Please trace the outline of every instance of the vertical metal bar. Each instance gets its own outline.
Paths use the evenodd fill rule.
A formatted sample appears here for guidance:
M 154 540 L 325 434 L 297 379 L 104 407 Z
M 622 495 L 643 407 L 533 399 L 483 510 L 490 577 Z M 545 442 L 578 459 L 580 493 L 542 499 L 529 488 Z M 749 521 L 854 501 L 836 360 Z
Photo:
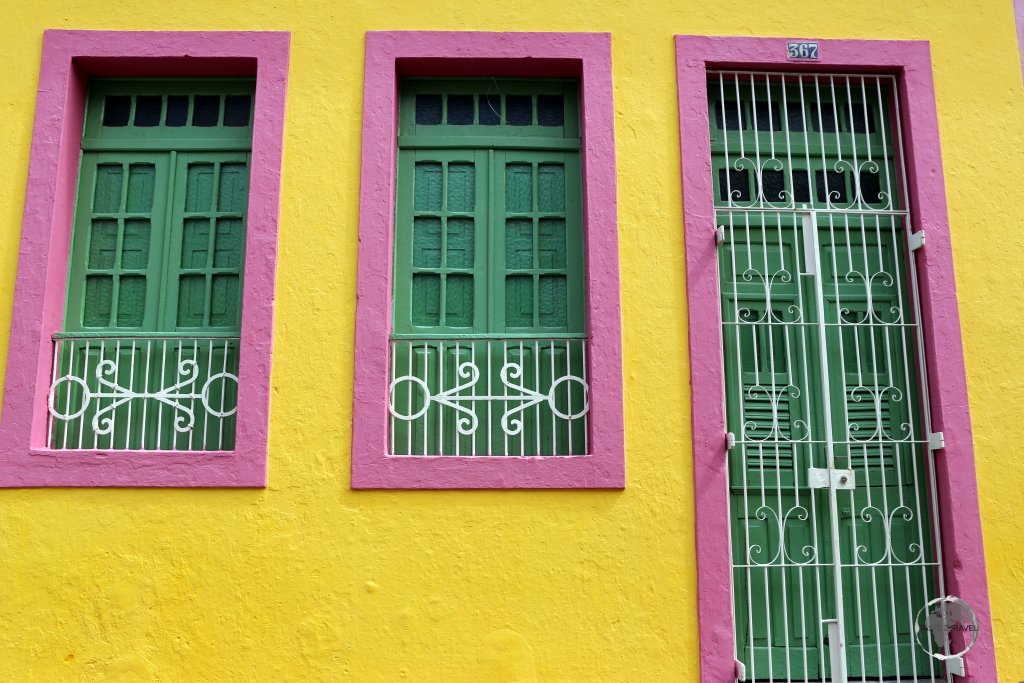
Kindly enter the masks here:
M 406 423 L 407 433 L 407 448 L 406 455 L 414 455 L 413 450 L 413 445 L 414 421 L 410 421 Z M 413 342 L 405 342 L 407 351 L 407 371 L 409 376 L 413 376 L 414 372 L 413 357 Z M 412 407 L 413 403 L 412 398 L 412 391 L 408 391 L 407 396 L 407 408 L 406 415 L 413 415 Z
M 190 407 L 192 408 L 193 422 L 188 431 L 188 436 L 187 440 L 188 446 L 188 450 L 192 450 L 193 446 L 193 438 L 195 430 L 195 422 L 198 418 L 196 411 L 196 383 L 199 376 L 198 353 L 198 339 L 193 337 L 193 351 L 192 360 L 195 364 L 195 370 L 191 384 L 191 390 Z M 204 422 L 206 417 L 204 414 Z
M 146 351 L 145 368 L 142 380 L 143 384 L 143 393 L 148 392 L 149 387 L 152 339 L 145 339 Z M 142 404 L 141 435 L 140 442 L 140 448 L 147 449 L 147 435 L 148 437 L 147 424 L 148 400 L 143 397 Z
M 477 428 L 473 432 L 470 439 L 471 446 L 469 455 L 477 456 L 481 454 L 478 444 L 477 437 L 480 431 L 481 415 L 482 411 L 478 410 L 478 404 L 474 399 L 473 404 L 474 414 L 477 420 Z M 481 373 L 476 360 L 476 351 L 479 342 L 474 341 L 470 343 L 470 362 L 478 374 L 477 376 L 487 378 L 485 381 L 489 382 L 489 373 Z M 476 381 L 471 387 L 471 395 L 475 398 L 479 381 Z M 485 425 L 485 436 L 489 431 L 489 425 Z M 485 387 L 485 396 L 488 393 Z
M 389 405 L 394 409 L 396 397 L 394 390 L 394 381 L 396 377 L 397 355 L 398 341 L 391 340 L 389 346 L 389 351 L 390 355 L 389 360 Z M 389 428 L 389 432 L 388 455 L 395 455 L 396 447 L 396 420 L 389 410 L 388 416 Z
M 60 340 L 52 339 L 51 341 L 53 349 L 53 358 L 51 374 L 50 395 L 48 398 L 48 408 L 51 401 L 56 401 L 56 381 L 58 378 L 58 362 L 60 350 Z M 54 427 L 54 418 L 49 409 L 47 411 L 47 430 L 46 449 L 52 448 L 52 443 Z
M 222 415 L 218 419 L 218 450 L 224 450 L 224 423 L 227 417 L 223 417 L 227 390 L 226 382 L 222 382 L 222 386 L 219 411 Z M 228 367 L 228 358 L 232 340 L 226 338 L 223 343 L 222 373 L 227 373 Z M 238 397 L 236 392 L 235 402 L 236 414 L 237 414 Z M 233 368 L 237 377 L 238 368 Z M 240 348 L 240 338 L 237 340 Z M 214 342 L 211 340 L 211 348 Z
M 162 420 L 164 411 L 162 403 L 158 403 L 153 406 L 157 411 L 157 425 L 156 446 L 158 450 L 164 449 L 164 434 L 162 430 Z M 158 340 L 159 347 L 162 347 L 160 352 L 161 360 L 159 388 L 165 386 L 165 380 L 167 349 L 167 338 Z M 168 449 L 173 449 L 173 439 L 172 444 L 168 446 Z
M 525 410 L 519 413 L 520 425 L 519 437 L 520 447 L 520 456 L 525 456 L 526 420 L 527 416 Z M 519 375 L 521 386 L 525 386 L 526 373 L 525 368 L 523 340 L 521 338 L 518 343 L 519 345 L 519 361 L 518 366 L 520 370 Z M 534 167 L 534 175 L 536 178 L 536 164 Z M 535 314 L 539 316 L 539 311 Z M 539 310 L 535 307 L 535 311 Z
M 574 455 L 573 442 L 573 422 L 570 416 L 566 421 L 568 437 L 568 450 L 567 455 Z M 566 355 L 566 376 L 571 377 L 572 372 L 570 340 L 566 339 L 565 343 Z M 566 414 L 571 416 L 573 413 L 572 406 L 572 382 L 566 382 L 565 384 L 567 391 L 567 403 Z M 552 398 L 554 401 L 554 394 Z
M 493 379 L 492 371 L 493 367 L 492 354 L 493 341 L 489 340 L 485 342 L 487 351 L 486 356 L 486 375 L 487 379 L 486 388 L 486 395 L 493 396 Z M 486 435 L 487 449 L 487 455 L 491 456 L 493 452 L 493 421 L 492 408 L 493 400 L 489 399 L 486 401 L 487 407 L 487 431 Z
M 505 421 L 501 423 L 504 441 L 503 455 L 509 455 L 509 435 L 506 427 L 509 422 Z M 508 340 L 502 340 L 502 372 L 508 365 Z M 508 401 L 507 399 L 509 394 L 507 386 L 503 386 L 502 393 L 504 397 L 502 408 L 503 412 L 503 417 L 508 414 Z
M 536 403 L 534 413 L 535 421 L 534 428 L 536 448 L 535 455 L 539 456 L 542 455 L 541 436 L 541 414 L 540 403 Z M 539 340 L 534 340 L 533 345 L 534 367 L 534 390 L 539 392 L 541 387 L 539 350 L 540 344 Z
M 89 378 L 88 372 L 90 348 L 90 340 L 86 338 L 85 352 L 83 356 L 83 372 L 82 377 L 88 384 Z M 78 449 L 83 449 L 83 437 L 85 429 L 85 420 L 86 410 L 82 414 L 79 418 Z M 93 437 L 93 448 L 96 447 L 96 431 L 91 429 Z M 94 411 L 99 409 L 100 400 L 96 398 Z M 74 363 L 72 360 L 72 368 Z
M 583 382 L 585 387 L 589 387 L 587 369 L 587 339 L 580 339 L 578 343 L 580 347 L 582 363 L 581 368 Z M 588 410 L 582 415 L 583 427 L 583 454 L 590 454 L 589 445 L 589 409 Z M 587 404 L 589 408 L 589 400 L 589 396 L 586 396 Z
M 115 447 L 115 439 L 117 423 L 116 417 L 118 410 L 116 397 L 111 397 L 109 449 L 113 450 Z M 115 340 L 114 357 L 114 377 L 113 382 L 115 386 L 119 386 L 120 352 L 120 339 Z M 101 342 L 101 351 L 100 356 L 102 360 L 105 357 L 108 350 L 108 344 L 110 340 L 105 340 Z
M 175 366 L 173 376 L 175 385 L 179 381 L 181 376 L 182 358 L 184 344 L 184 340 L 179 338 L 174 341 L 177 348 L 177 362 Z M 171 424 L 172 442 L 171 448 L 177 450 L 179 439 L 178 422 L 179 414 L 176 409 L 172 409 L 170 419 Z M 161 385 L 161 390 L 162 388 L 167 385 Z
M 135 391 L 135 385 L 134 378 L 135 374 L 136 352 L 136 341 L 133 337 L 131 341 L 129 381 L 129 389 L 134 395 Z M 131 450 L 131 438 L 133 422 L 132 417 L 132 407 L 133 399 L 127 400 L 127 414 L 126 419 L 127 423 L 125 439 L 125 450 Z
M 455 382 L 455 387 L 461 383 L 459 380 L 461 376 L 459 372 L 461 360 L 461 345 L 459 341 L 456 341 L 455 346 L 454 366 Z M 455 447 L 455 456 L 460 456 L 460 446 L 461 436 L 459 430 L 459 417 L 460 413 L 457 412 L 453 415 L 455 428 L 453 436 Z M 464 405 L 460 400 L 458 404 L 460 407 Z M 456 395 L 456 400 L 460 397 Z M 475 404 L 472 404 L 475 408 Z
M 552 410 L 551 415 L 552 439 L 552 455 L 560 455 L 558 446 L 557 429 L 557 417 Z M 556 374 L 555 369 L 555 353 L 554 340 L 549 340 L 549 361 L 551 376 L 551 382 L 555 381 Z
M 423 451 L 421 455 L 429 455 L 428 437 L 429 431 L 429 415 L 430 401 L 425 398 L 426 402 L 426 409 L 423 416 Z M 429 349 L 428 342 L 424 341 L 423 345 L 424 361 L 424 382 L 429 388 Z
M 842 644 L 842 637 L 843 629 L 839 619 L 827 619 L 822 622 L 826 629 L 828 635 L 832 678 L 832 683 L 846 683 L 847 679 L 845 669 L 845 655 Z
M 809 249 L 813 276 L 810 280 L 813 284 L 816 303 L 820 369 L 823 397 L 832 396 L 829 384 L 829 363 L 827 353 L 827 332 L 825 322 L 825 306 L 821 279 L 820 256 L 817 231 L 817 212 L 811 211 L 804 214 L 802 225 L 805 236 L 805 249 Z M 842 577 L 841 544 L 838 533 L 835 533 L 839 513 L 836 488 L 829 486 L 829 506 L 831 518 L 833 522 L 832 544 L 836 619 L 837 624 L 835 638 L 830 634 L 830 645 L 837 648 L 845 655 L 845 628 Z M 835 469 L 834 437 L 831 412 L 826 402 L 823 412 L 827 466 L 831 474 Z M 847 674 L 845 656 L 840 656 L 837 663 L 833 653 L 833 682 L 838 683 L 847 683 Z
M 444 410 L 445 406 L 442 402 L 437 404 L 438 422 L 438 450 L 437 455 L 445 455 L 444 448 Z M 445 341 L 438 341 L 437 346 L 439 355 L 438 364 L 438 369 L 439 379 L 437 385 L 439 391 L 443 391 L 445 383 L 444 369 Z
M 214 418 L 211 413 L 209 404 L 205 402 L 203 404 L 205 414 L 204 415 L 203 429 L 201 450 L 208 450 L 208 433 L 211 420 L 215 419 L 219 422 L 223 421 L 223 417 Z M 204 340 L 208 347 L 206 381 L 215 374 L 213 371 L 213 356 L 215 343 L 213 339 Z M 223 399 L 226 388 L 226 382 L 222 381 L 221 399 Z M 207 402 L 210 400 L 208 394 L 205 398 Z

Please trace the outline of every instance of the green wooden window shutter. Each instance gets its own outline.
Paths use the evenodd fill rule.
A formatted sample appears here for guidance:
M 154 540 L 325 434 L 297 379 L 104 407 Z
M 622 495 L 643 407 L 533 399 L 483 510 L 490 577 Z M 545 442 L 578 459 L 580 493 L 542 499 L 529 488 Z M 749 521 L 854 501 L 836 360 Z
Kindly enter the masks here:
M 252 122 L 253 81 L 216 79 L 167 81 L 101 80 L 91 82 L 86 114 L 76 216 L 72 240 L 64 332 L 57 336 L 57 371 L 83 380 L 64 384 L 53 396 L 54 405 L 75 414 L 75 406 L 86 406 L 76 420 L 54 420 L 50 443 L 56 448 L 105 447 L 114 449 L 225 450 L 233 449 L 237 367 Z
M 498 377 L 510 357 L 522 366 L 530 391 L 553 384 L 561 375 L 582 373 L 586 324 L 577 83 L 566 81 L 409 80 L 401 84 L 395 248 L 393 374 L 423 378 L 436 392 L 461 381 L 456 369 L 468 363 L 481 372 L 475 391 L 482 393 L 506 391 Z M 474 407 L 478 430 L 491 433 L 486 438 L 459 432 L 454 416 L 448 424 L 444 406 L 426 406 L 424 419 L 406 423 L 396 420 L 393 449 L 404 454 L 555 454 L 583 454 L 586 445 L 582 421 L 566 426 L 539 410 L 524 411 L 528 425 L 507 441 L 502 427 L 481 401 Z M 565 396 L 562 411 L 570 415 L 585 399 L 577 387 L 577 394 Z M 400 404 L 423 400 L 404 386 L 393 398 Z M 541 340 L 559 339 L 557 346 L 544 349 Z M 570 432 L 576 435 L 572 447 L 567 446 Z M 495 339 L 490 346 L 472 340 Z

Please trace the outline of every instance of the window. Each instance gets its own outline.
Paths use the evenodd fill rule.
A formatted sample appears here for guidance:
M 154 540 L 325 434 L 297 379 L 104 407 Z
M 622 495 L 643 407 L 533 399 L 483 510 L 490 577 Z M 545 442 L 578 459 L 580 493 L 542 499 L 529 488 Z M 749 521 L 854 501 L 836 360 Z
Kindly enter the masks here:
M 618 488 L 624 483 L 621 365 L 610 42 L 607 34 L 558 34 L 443 32 L 370 32 L 367 36 L 352 458 L 353 488 Z
M 51 424 L 49 448 L 60 450 L 103 447 L 116 450 L 232 450 L 234 446 L 241 302 L 251 135 L 253 81 L 99 81 L 89 84 L 64 328 L 55 338 L 55 370 L 49 398 Z
M 580 196 L 578 104 L 576 82 L 413 80 L 402 84 L 395 237 L 394 324 L 391 346 L 391 453 L 395 455 L 537 456 L 586 454 L 586 421 L 584 256 Z
M 963 598 L 984 621 L 988 612 L 977 495 L 970 475 L 974 465 L 942 179 L 929 171 L 941 167 L 927 43 L 820 40 L 820 64 L 803 73 L 786 59 L 786 39 L 676 36 L 690 340 L 695 489 L 701 492 L 695 510 L 699 620 L 729 626 L 701 631 L 701 676 L 713 679 L 935 678 L 949 675 L 961 662 L 939 663 L 914 636 L 916 614 L 931 598 L 948 593 Z M 990 680 L 995 674 L 990 641 L 970 654 L 969 680 Z
M 204 32 L 45 31 L 0 428 L 0 486 L 265 486 L 274 287 L 285 96 L 290 35 L 271 32 Z

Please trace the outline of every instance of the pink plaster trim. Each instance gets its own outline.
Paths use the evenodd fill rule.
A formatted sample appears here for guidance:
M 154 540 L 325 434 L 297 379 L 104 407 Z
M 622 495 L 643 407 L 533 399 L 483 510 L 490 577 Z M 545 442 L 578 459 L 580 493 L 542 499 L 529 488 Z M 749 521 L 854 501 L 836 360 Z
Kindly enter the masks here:
M 872 71 L 898 74 L 914 228 L 928 231 L 928 245 L 917 253 L 934 430 L 944 432 L 946 448 L 935 455 L 946 588 L 974 607 L 983 626 L 976 645 L 966 657 L 967 682 L 988 683 L 996 680 L 996 674 L 967 391 L 928 42 L 913 41 L 822 40 L 821 61 L 812 68 L 857 72 Z M 714 219 L 706 81 L 706 69 L 725 66 L 758 69 L 806 68 L 785 59 L 787 38 L 676 37 L 691 369 L 698 600 L 702 682 L 723 683 L 734 681 L 734 633 L 731 606 L 728 494 L 725 451 L 724 384 L 716 249 L 713 237 Z
M 1016 28 L 1016 33 L 1018 41 L 1018 48 L 1022 71 L 1022 77 L 1024 77 L 1024 0 L 1013 0 L 1013 9 Z
M 352 488 L 623 488 L 625 479 L 621 363 L 621 343 L 612 72 L 609 34 L 589 33 L 385 32 L 367 32 L 366 43 L 353 406 Z M 583 191 L 589 337 L 588 368 L 592 454 L 578 457 L 396 457 L 387 455 L 388 342 L 391 329 L 392 251 L 394 216 L 398 77 L 405 75 L 456 76 L 579 76 L 581 83 Z
M 138 32 L 46 30 L 44 37 L 6 375 L 0 438 L 0 487 L 77 486 L 106 486 L 257 487 L 266 485 L 275 272 L 285 104 L 290 35 L 283 32 Z M 236 450 L 229 452 L 166 452 L 50 451 L 45 448 L 53 333 L 61 330 L 87 79 L 93 75 L 141 76 L 256 75 L 256 89 L 242 318 Z

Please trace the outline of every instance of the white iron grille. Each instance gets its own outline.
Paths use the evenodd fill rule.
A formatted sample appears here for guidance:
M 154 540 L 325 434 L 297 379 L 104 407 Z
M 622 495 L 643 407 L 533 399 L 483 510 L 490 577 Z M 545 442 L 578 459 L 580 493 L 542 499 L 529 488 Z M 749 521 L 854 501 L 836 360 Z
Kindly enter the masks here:
M 201 338 L 195 337 L 144 336 L 139 337 L 54 338 L 52 381 L 48 396 L 49 425 L 47 447 L 56 450 L 92 449 L 115 450 L 232 450 L 238 385 L 238 337 Z
M 949 680 L 933 656 L 939 645 L 914 632 L 919 610 L 943 592 L 926 386 L 914 271 L 895 79 L 888 76 L 813 75 L 725 71 L 709 73 L 708 87 L 726 362 L 728 427 L 737 443 L 729 454 L 736 654 L 750 681 Z
M 390 453 L 394 455 L 519 456 L 587 455 L 588 447 L 589 386 L 587 380 L 587 344 L 584 338 L 532 339 L 396 339 L 391 342 L 389 401 Z

